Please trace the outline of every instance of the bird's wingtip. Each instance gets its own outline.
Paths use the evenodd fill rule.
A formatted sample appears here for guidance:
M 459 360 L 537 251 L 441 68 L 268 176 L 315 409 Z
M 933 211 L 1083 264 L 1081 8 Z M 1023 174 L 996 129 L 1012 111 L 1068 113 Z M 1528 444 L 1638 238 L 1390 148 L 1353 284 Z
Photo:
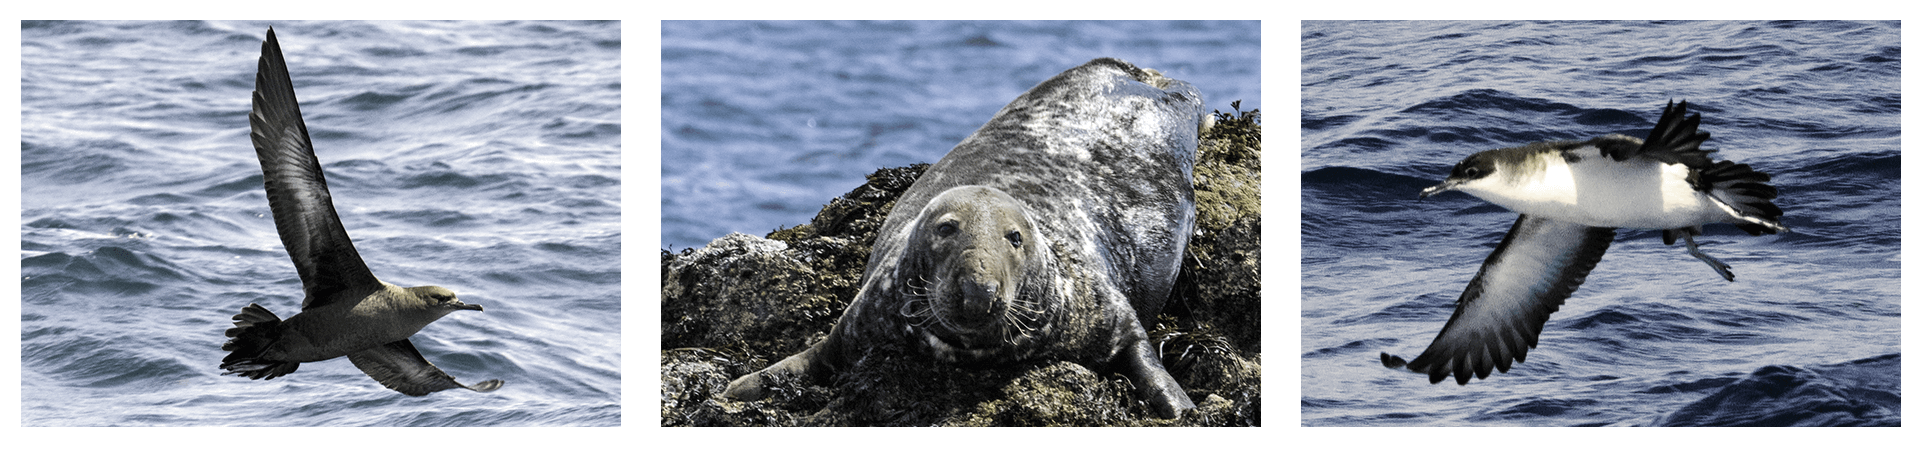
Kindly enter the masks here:
M 1396 369 L 1405 368 L 1407 361 L 1400 357 L 1389 354 L 1385 352 L 1381 352 L 1380 355 L 1381 361 L 1386 368 Z
M 481 392 L 483 393 L 492 392 L 502 387 L 505 383 L 501 380 L 495 379 L 491 379 L 470 385 L 463 385 L 463 387 L 476 392 Z

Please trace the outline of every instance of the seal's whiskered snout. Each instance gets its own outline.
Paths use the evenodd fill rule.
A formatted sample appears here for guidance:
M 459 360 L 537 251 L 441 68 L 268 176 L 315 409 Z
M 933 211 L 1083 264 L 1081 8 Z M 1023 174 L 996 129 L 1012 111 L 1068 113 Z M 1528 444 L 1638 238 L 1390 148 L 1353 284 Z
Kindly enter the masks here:
M 974 264 L 954 264 L 961 270 L 952 270 L 935 282 L 918 298 L 908 300 L 904 310 L 917 312 L 922 308 L 939 326 L 938 331 L 954 340 L 970 341 L 979 340 L 978 336 L 997 334 L 1008 319 L 1013 294 L 1018 285 L 1016 281 L 1006 278 L 1004 271 L 965 270 Z
M 980 277 L 968 277 L 961 284 L 961 300 L 959 304 L 962 315 L 971 319 L 979 319 L 984 318 L 994 309 L 994 305 L 999 302 L 1000 285 L 997 281 Z

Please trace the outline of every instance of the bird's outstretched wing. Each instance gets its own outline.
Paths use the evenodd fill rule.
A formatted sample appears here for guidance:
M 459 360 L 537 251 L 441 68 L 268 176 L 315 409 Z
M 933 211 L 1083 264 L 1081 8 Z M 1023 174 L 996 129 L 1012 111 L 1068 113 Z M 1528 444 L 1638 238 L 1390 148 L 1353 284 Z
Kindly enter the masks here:
M 1495 369 L 1506 373 L 1515 361 L 1524 362 L 1527 351 L 1536 346 L 1545 322 L 1578 287 L 1603 256 L 1614 236 L 1614 230 L 1522 215 L 1483 265 L 1461 296 L 1450 320 L 1425 351 L 1410 363 L 1382 352 L 1382 362 L 1390 367 L 1404 366 L 1411 371 L 1428 374 L 1431 383 L 1437 383 L 1452 375 L 1460 385 L 1467 384 L 1471 377 L 1485 378 Z
M 264 174 L 265 187 L 278 232 L 303 282 L 307 296 L 302 310 L 324 305 L 337 292 L 354 287 L 380 284 L 359 256 L 336 213 L 323 174 L 312 147 L 277 39 L 271 27 L 262 46 L 250 116 L 252 141 Z
M 490 392 L 502 386 L 504 382 L 497 380 L 489 380 L 471 385 L 462 384 L 426 360 L 408 340 L 403 339 L 377 347 L 348 354 L 349 359 L 355 366 L 386 387 L 410 396 L 421 396 L 446 389 L 463 388 L 479 392 Z

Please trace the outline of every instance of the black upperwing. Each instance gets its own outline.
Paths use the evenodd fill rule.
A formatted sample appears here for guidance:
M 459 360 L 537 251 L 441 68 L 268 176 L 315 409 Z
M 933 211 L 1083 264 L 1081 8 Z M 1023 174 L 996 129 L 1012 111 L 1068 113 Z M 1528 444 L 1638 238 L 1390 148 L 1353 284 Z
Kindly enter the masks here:
M 1450 320 L 1425 351 L 1410 363 L 1382 352 L 1382 362 L 1390 367 L 1404 366 L 1413 371 L 1428 374 L 1431 383 L 1437 383 L 1451 375 L 1463 386 L 1471 377 L 1485 378 L 1495 369 L 1506 373 L 1515 361 L 1524 362 L 1528 349 L 1535 347 L 1545 322 L 1578 287 L 1603 256 L 1614 236 L 1614 230 L 1522 215 L 1483 265 L 1460 298 Z
M 1704 142 L 1710 138 L 1710 133 L 1698 131 L 1701 118 L 1699 114 L 1687 115 L 1688 102 L 1680 101 L 1677 105 L 1671 99 L 1657 123 L 1639 146 L 1602 147 L 1602 154 L 1620 162 L 1639 156 L 1666 163 L 1682 164 L 1695 169 L 1705 169 L 1712 166 L 1711 150 L 1701 149 Z
M 359 256 L 334 209 L 325 179 L 312 147 L 277 39 L 271 27 L 262 46 L 250 116 L 251 138 L 263 171 L 268 199 L 279 234 L 303 282 L 307 296 L 302 309 L 322 306 L 337 292 L 353 287 L 380 284 Z

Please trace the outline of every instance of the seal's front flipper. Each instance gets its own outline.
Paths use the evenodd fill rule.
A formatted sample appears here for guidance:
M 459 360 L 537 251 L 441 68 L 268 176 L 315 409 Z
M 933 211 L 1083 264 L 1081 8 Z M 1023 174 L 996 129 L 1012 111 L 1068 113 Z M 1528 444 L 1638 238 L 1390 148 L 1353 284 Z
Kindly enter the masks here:
M 763 399 L 767 396 L 772 378 L 779 377 L 808 376 L 815 367 L 815 356 L 820 345 L 816 344 L 804 351 L 789 357 L 764 369 L 741 377 L 730 382 L 722 396 L 728 398 L 741 401 L 754 401 Z
M 1122 374 L 1132 379 L 1142 400 L 1147 402 L 1159 417 L 1167 419 L 1177 419 L 1183 411 L 1193 409 L 1195 405 L 1180 386 L 1165 369 L 1161 363 L 1157 352 L 1147 343 L 1146 339 L 1136 339 L 1133 344 L 1126 347 L 1118 357 Z
M 766 382 L 763 377 L 766 370 L 762 370 L 738 378 L 729 383 L 722 396 L 730 399 L 742 401 L 756 401 L 765 397 L 767 390 L 765 386 Z

